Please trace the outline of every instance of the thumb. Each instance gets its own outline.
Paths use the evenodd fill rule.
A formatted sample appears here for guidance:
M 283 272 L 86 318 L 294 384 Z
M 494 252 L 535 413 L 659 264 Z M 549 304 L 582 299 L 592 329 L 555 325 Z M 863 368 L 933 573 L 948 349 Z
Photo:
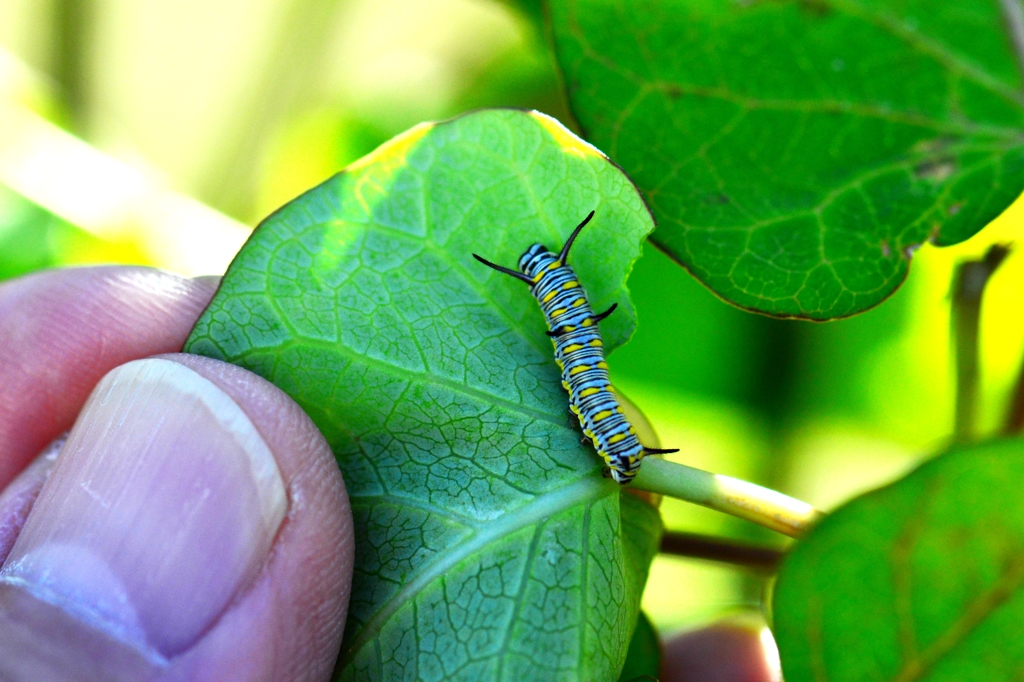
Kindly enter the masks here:
M 342 636 L 352 570 L 352 520 L 340 473 L 322 436 L 299 407 L 273 385 L 237 367 L 194 356 L 176 355 L 131 362 L 108 373 L 90 396 L 29 512 L 5 509 L 0 495 L 0 515 L 25 520 L 0 571 L 0 679 L 15 681 L 78 680 L 327 680 Z M 37 465 L 10 486 L 16 500 L 32 500 L 23 490 L 40 477 Z

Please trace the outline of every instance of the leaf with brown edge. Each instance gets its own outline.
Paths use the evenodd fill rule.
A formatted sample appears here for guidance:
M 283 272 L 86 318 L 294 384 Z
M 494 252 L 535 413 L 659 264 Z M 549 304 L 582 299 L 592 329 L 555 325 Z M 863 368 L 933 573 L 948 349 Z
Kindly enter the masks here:
M 587 138 L 607 152 L 641 188 L 659 223 L 652 240 L 721 297 L 741 307 L 776 316 L 826 320 L 855 314 L 882 302 L 904 282 L 913 253 L 925 241 L 951 245 L 969 238 L 1000 214 L 1024 190 L 1024 84 L 1007 13 L 1019 0 L 550 0 L 554 42 L 572 110 Z M 1024 27 L 1015 26 L 1019 49 L 1024 49 Z

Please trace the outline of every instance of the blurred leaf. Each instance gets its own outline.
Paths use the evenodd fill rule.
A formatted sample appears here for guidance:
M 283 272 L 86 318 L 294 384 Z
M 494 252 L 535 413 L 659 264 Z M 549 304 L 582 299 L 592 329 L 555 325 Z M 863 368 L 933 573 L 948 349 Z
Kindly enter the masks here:
M 304 113 L 282 128 L 278 136 L 270 146 L 256 206 L 265 214 L 356 160 L 368 154 L 401 130 L 389 133 L 369 122 L 333 108 L 317 108 Z
M 414 105 L 415 91 L 400 90 L 381 100 L 362 99 L 357 106 L 343 100 L 311 108 L 281 127 L 268 150 L 257 207 L 268 211 L 371 151 L 422 117 L 415 114 L 424 104 Z M 562 90 L 559 74 L 539 16 L 540 0 L 533 0 L 532 6 L 520 8 L 517 0 L 506 3 L 513 21 L 500 21 L 513 36 L 503 36 L 496 47 L 488 45 L 482 53 L 472 51 L 451 65 L 459 75 L 448 84 L 451 90 L 432 111 L 431 117 L 448 117 L 472 110 L 501 107 L 536 109 L 562 121 L 571 118 Z M 378 12 L 393 12 L 394 6 L 383 4 Z
M 501 2 L 509 7 L 522 13 L 525 17 L 534 22 L 539 26 L 542 24 L 544 16 L 544 0 L 501 0 Z
M 555 44 L 574 113 L 586 134 L 628 172 L 644 193 L 660 224 L 653 239 L 718 294 L 739 306 L 775 315 L 827 319 L 854 314 L 885 300 L 904 280 L 913 251 L 926 240 L 952 245 L 971 236 L 1004 210 L 1024 188 L 1024 97 L 1019 69 L 997 0 L 952 3 L 941 0 L 875 0 L 739 2 L 732 0 L 551 0 Z
M 660 674 L 662 655 L 661 644 L 657 632 L 645 613 L 641 611 L 627 651 L 626 660 L 619 678 L 620 682 L 628 682 L 637 678 L 647 677 L 657 679 Z
M 565 122 L 568 127 L 572 128 L 571 114 L 563 93 L 557 66 L 543 34 L 539 18 L 537 24 L 531 23 L 522 26 L 522 41 L 496 56 L 485 68 L 474 74 L 468 74 L 460 95 L 452 104 L 452 111 L 458 112 L 495 106 L 536 109 Z
M 103 261 L 118 260 L 110 256 L 123 251 L 75 227 L 6 187 L 0 185 L 0 280 L 12 278 L 50 267 L 78 262 L 79 256 L 103 256 L 97 260 Z
M 871 373 L 878 365 L 880 351 L 906 333 L 911 306 L 914 302 L 905 287 L 897 291 L 886 303 L 861 315 L 836 321 L 826 325 L 802 325 L 800 332 L 799 367 L 792 411 L 799 414 L 826 414 L 852 416 L 865 425 L 872 420 L 872 391 L 886 391 L 890 410 L 893 406 L 891 381 L 896 375 L 897 368 L 888 368 L 883 386 L 871 383 Z
M 53 265 L 54 260 L 49 238 L 51 226 L 59 220 L 51 214 L 8 189 L 0 185 L 0 280 L 11 278 Z
M 0 280 L 13 278 L 40 270 L 59 266 L 122 263 L 138 264 L 147 262 L 147 254 L 141 251 L 138 244 L 128 240 L 115 242 L 105 241 L 69 223 L 3 185 L 0 185 Z
M 634 314 L 623 282 L 653 223 L 634 186 L 606 158 L 545 116 L 518 111 L 484 111 L 441 124 L 416 127 L 265 219 L 230 267 L 218 293 L 192 333 L 186 350 L 235 362 L 268 378 L 298 401 L 329 440 L 344 473 L 356 523 L 357 553 L 348 624 L 336 679 L 611 679 L 624 661 L 650 561 L 657 549 L 661 523 L 654 509 L 600 476 L 602 464 L 569 425 L 564 394 L 541 313 L 524 284 L 473 261 L 473 252 L 510 267 L 533 241 L 559 246 L 591 208 L 597 215 L 573 248 L 572 261 L 598 310 L 617 301 L 621 310 L 608 320 L 605 342 L 612 349 L 632 333 Z
M 765 375 L 779 364 L 778 353 L 773 352 L 773 344 L 784 323 L 759 316 L 753 316 L 724 303 L 677 266 L 660 251 L 648 243 L 630 276 L 629 285 L 632 300 L 637 309 L 639 326 L 630 343 L 616 350 L 608 359 L 614 377 L 628 376 L 636 381 L 666 386 L 672 389 L 761 407 L 763 402 L 779 403 L 781 382 Z M 762 401 L 759 392 L 761 382 L 769 385 L 767 400 Z
M 1019 503 L 1021 482 L 1024 478 L 1024 439 L 998 442 L 951 452 L 932 460 L 897 483 L 854 500 L 831 515 L 798 544 L 783 565 L 774 596 L 775 631 L 787 681 L 818 680 L 980 680 L 1011 679 L 1024 665 L 1024 643 L 1018 635 L 1024 615 L 1024 516 Z

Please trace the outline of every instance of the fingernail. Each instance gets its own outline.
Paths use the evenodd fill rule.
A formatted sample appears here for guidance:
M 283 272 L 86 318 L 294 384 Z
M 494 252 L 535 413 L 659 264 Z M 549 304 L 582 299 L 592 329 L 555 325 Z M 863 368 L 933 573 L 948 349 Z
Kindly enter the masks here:
M 22 589 L 153 658 L 166 660 L 192 645 L 262 567 L 287 508 L 285 488 L 273 454 L 243 410 L 216 385 L 190 369 L 169 360 L 151 359 L 129 363 L 107 374 L 89 398 L 0 573 L 0 582 Z

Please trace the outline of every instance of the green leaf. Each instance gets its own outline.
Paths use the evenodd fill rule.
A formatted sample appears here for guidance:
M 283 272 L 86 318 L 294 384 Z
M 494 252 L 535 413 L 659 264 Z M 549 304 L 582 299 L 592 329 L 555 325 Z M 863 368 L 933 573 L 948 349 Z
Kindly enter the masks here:
M 614 679 L 623 663 L 650 561 L 657 549 L 661 524 L 655 509 L 602 477 L 600 460 L 569 425 L 566 400 L 541 312 L 526 286 L 473 260 L 473 253 L 514 268 L 522 251 L 537 240 L 555 249 L 591 209 L 597 212 L 569 255 L 597 310 L 618 301 L 620 309 L 602 326 L 609 351 L 630 336 L 635 320 L 624 281 L 653 223 L 638 193 L 619 169 L 552 119 L 536 113 L 492 109 L 434 125 L 418 126 L 266 218 L 233 262 L 216 296 L 187 343 L 186 350 L 234 362 L 265 376 L 292 396 L 312 417 L 333 447 L 344 474 L 356 521 L 357 553 L 348 624 L 336 678 L 340 680 Z
M 1024 478 L 1024 439 L 1002 441 L 951 452 L 926 463 L 901 481 L 855 500 L 829 516 L 800 543 L 784 563 L 774 595 L 775 631 L 787 682 L 866 680 L 945 680 L 961 682 L 1017 679 L 1024 666 L 1024 642 L 1019 635 L 1024 616 L 1024 516 L 1020 504 L 1021 482 Z
M 551 0 L 551 12 L 556 49 L 573 111 L 588 138 L 611 155 L 641 188 L 659 223 L 654 241 L 722 297 L 739 306 L 774 315 L 826 320 L 858 313 L 885 300 L 905 279 L 914 250 L 928 239 L 944 246 L 969 238 L 1004 210 L 1024 188 L 1024 97 L 1021 74 L 1000 8 L 1000 0 L 778 0 L 770 2 L 723 0 Z
M 638 678 L 657 679 L 660 674 L 662 655 L 661 643 L 658 634 L 653 625 L 645 613 L 641 610 L 627 652 L 626 659 L 619 677 L 620 682 L 629 682 Z

